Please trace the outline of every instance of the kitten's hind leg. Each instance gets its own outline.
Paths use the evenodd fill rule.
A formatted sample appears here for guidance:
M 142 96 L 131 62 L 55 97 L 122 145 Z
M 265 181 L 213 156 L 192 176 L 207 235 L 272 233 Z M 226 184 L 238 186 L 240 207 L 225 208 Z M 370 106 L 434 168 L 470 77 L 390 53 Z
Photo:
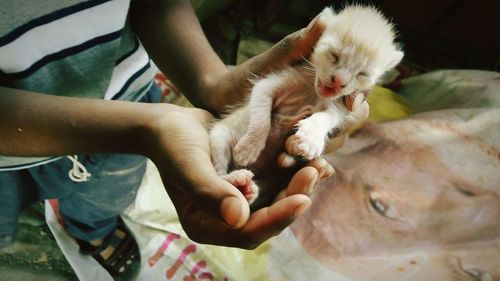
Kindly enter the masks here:
M 226 126 L 222 123 L 216 123 L 210 131 L 209 135 L 212 163 L 218 175 L 222 176 L 227 174 L 227 172 L 231 159 L 231 147 L 235 144 L 235 139 L 234 134 L 230 128 Z
M 260 154 L 264 150 L 271 126 L 271 114 L 273 102 L 275 96 L 285 82 L 286 74 L 274 74 L 255 83 L 251 93 L 248 105 L 248 115 L 249 117 L 247 130 L 243 137 L 239 140 L 234 149 L 233 154 L 234 160 L 237 165 L 244 167 L 249 165 L 255 162 Z
M 244 169 L 239 169 L 232 172 L 226 175 L 222 176 L 222 178 L 230 183 L 234 186 L 238 188 L 247 200 L 250 205 L 257 199 L 259 192 L 258 186 L 254 183 L 252 179 L 254 175 L 250 170 Z

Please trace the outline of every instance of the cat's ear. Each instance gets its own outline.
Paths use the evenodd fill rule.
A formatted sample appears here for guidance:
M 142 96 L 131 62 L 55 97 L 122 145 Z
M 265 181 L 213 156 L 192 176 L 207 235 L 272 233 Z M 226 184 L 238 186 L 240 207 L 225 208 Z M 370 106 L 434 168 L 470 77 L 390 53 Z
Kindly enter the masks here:
M 317 17 L 319 18 L 319 20 L 326 24 L 333 21 L 335 13 L 331 7 L 325 7 L 319 14 Z
M 403 51 L 399 50 L 394 50 L 390 56 L 387 64 L 386 69 L 391 69 L 400 63 L 404 55 Z

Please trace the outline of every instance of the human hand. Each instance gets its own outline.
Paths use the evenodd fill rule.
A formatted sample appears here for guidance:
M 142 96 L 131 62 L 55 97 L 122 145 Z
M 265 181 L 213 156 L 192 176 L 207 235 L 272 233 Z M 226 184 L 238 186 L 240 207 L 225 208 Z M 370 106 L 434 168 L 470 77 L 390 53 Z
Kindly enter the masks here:
M 365 122 L 368 117 L 369 113 L 369 105 L 366 99 L 367 92 L 357 92 L 344 97 L 344 103 L 346 108 L 350 111 L 349 118 L 347 118 L 342 130 L 338 132 L 330 139 L 328 147 L 328 151 L 333 151 L 341 147 L 348 140 L 348 135 L 357 129 Z
M 202 94 L 206 97 L 208 108 L 213 112 L 221 112 L 225 106 L 241 103 L 249 92 L 252 86 L 251 80 L 281 69 L 285 67 L 299 62 L 310 55 L 315 45 L 325 28 L 325 24 L 316 17 L 307 27 L 297 31 L 287 36 L 265 52 L 254 57 L 239 65 L 234 68 L 221 73 L 212 73 L 204 79 L 204 86 L 201 90 Z
M 248 203 L 239 190 L 218 176 L 213 168 L 210 157 L 207 128 L 213 117 L 206 111 L 193 108 L 184 108 L 166 104 L 162 104 L 155 107 L 157 117 L 146 139 L 149 151 L 147 155 L 158 167 L 165 187 L 176 209 L 183 228 L 191 239 L 197 242 L 211 244 L 244 248 L 254 248 L 289 225 L 297 216 L 305 211 L 312 202 L 307 195 L 311 192 L 318 180 L 333 173 L 333 168 L 323 159 L 317 159 L 295 174 L 285 190 L 272 205 L 250 214 Z

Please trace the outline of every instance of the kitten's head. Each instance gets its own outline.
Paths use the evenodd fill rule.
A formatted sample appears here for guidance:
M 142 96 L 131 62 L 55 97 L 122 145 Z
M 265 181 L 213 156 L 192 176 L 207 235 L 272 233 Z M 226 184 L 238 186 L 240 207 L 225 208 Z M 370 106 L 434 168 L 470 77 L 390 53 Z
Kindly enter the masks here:
M 367 91 L 376 83 L 383 73 L 397 65 L 403 57 L 403 53 L 394 42 L 395 32 L 391 23 L 375 8 L 355 5 L 346 7 L 339 14 L 334 14 L 331 8 L 325 8 L 320 15 L 320 20 L 326 24 L 326 29 L 317 44 L 311 56 L 311 64 L 316 73 L 315 84 L 316 91 L 321 97 L 334 99 L 358 91 Z

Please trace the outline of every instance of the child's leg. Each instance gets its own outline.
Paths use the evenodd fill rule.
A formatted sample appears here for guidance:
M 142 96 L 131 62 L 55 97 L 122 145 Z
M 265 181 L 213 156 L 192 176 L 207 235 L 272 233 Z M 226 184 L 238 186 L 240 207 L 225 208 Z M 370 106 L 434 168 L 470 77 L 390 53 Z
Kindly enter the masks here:
M 72 169 L 73 164 L 69 159 L 65 158 L 58 161 L 30 169 L 31 173 L 41 189 L 40 194 L 42 198 L 59 198 L 59 210 L 64 221 L 66 230 L 72 235 L 80 239 L 87 241 L 103 238 L 115 228 L 117 216 L 125 210 L 127 206 L 133 202 L 137 191 L 141 183 L 146 168 L 146 158 L 142 156 L 119 154 L 111 155 L 83 155 L 79 157 L 79 161 L 91 175 L 87 182 L 74 182 L 68 176 L 68 171 Z
M 34 202 L 37 198 L 37 190 L 36 185 L 30 175 L 26 170 L 20 170 L 18 171 L 12 171 L 0 172 L 0 189 L 3 193 L 0 197 L 0 248 L 5 247 L 15 242 L 17 235 L 18 221 L 18 217 L 23 208 Z

